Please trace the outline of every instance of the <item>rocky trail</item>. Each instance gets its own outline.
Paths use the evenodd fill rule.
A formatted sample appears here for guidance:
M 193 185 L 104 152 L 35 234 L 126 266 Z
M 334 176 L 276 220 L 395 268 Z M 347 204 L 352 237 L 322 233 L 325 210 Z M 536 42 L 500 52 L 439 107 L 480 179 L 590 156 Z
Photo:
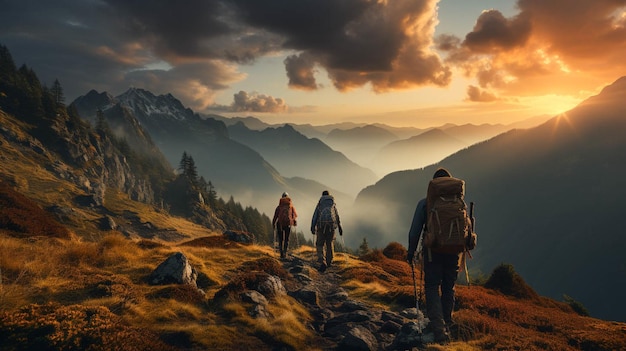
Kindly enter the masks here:
M 355 299 L 341 286 L 345 279 L 340 275 L 344 268 L 340 266 L 343 262 L 329 266 L 324 272 L 319 272 L 314 264 L 315 260 L 314 253 L 303 253 L 304 256 L 292 255 L 282 261 L 284 268 L 293 275 L 297 284 L 287 289 L 287 293 L 308 308 L 314 320 L 311 326 L 319 337 L 316 345 L 310 345 L 326 350 L 416 350 L 434 339 L 425 327 L 429 321 L 415 307 L 398 312 L 389 311 Z

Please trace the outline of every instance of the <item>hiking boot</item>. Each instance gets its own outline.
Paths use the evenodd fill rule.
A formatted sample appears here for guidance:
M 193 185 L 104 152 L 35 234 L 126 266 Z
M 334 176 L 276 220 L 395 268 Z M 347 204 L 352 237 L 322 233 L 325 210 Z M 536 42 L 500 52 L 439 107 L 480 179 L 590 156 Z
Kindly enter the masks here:
M 434 334 L 434 341 L 439 344 L 443 345 L 448 343 L 451 341 L 450 336 L 446 330 L 443 330 L 439 331 L 435 331 Z
M 446 330 L 451 339 L 459 339 L 460 332 L 459 327 L 459 325 L 453 322 L 447 322 L 446 325 Z
M 328 266 L 324 263 L 322 263 L 319 267 L 318 269 L 320 273 L 321 271 L 322 273 L 326 271 L 327 267 Z

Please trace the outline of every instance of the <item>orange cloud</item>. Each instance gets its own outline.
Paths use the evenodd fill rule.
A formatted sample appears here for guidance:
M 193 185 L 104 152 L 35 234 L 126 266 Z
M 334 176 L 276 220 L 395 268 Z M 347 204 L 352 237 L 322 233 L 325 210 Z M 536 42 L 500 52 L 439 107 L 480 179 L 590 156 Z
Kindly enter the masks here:
M 591 91 L 610 82 L 623 75 L 626 70 L 626 0 L 549 0 L 541 1 L 519 0 L 517 4 L 520 11 L 517 15 L 506 19 L 499 11 L 491 10 L 482 13 L 472 31 L 461 41 L 449 36 L 437 38 L 437 47 L 447 52 L 446 62 L 462 69 L 467 76 L 476 78 L 480 87 L 498 89 L 499 93 L 507 95 L 580 94 L 585 89 Z

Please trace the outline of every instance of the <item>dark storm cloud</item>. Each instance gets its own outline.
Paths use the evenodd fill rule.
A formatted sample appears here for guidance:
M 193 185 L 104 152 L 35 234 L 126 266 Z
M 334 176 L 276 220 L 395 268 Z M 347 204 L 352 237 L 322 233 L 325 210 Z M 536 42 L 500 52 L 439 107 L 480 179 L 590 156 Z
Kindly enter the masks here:
M 315 62 L 313 58 L 305 54 L 293 55 L 287 57 L 284 62 L 289 80 L 289 86 L 297 89 L 308 90 L 314 90 L 318 88 L 318 84 L 316 83 L 315 72 Z
M 93 88 L 119 94 L 131 80 L 137 87 L 180 87 L 181 100 L 195 108 L 211 105 L 215 93 L 243 77 L 236 69 L 238 63 L 252 63 L 259 57 L 270 54 L 294 52 L 285 62 L 289 86 L 302 89 L 320 88 L 315 79 L 316 69 L 326 70 L 335 87 L 342 91 L 370 84 L 375 91 L 381 92 L 424 85 L 446 86 L 450 81 L 450 72 L 431 48 L 436 19 L 436 0 L 401 0 L 387 1 L 365 0 L 279 0 L 269 1 L 247 0 L 107 0 L 11 1 L 3 0 L 0 15 L 0 42 L 9 48 L 19 63 L 27 63 L 47 82 L 60 78 L 69 98 L 73 98 Z M 153 66 L 168 66 L 172 71 L 169 75 Z M 187 93 L 182 87 L 191 81 L 193 90 Z M 220 75 L 213 68 L 222 66 L 227 69 Z M 208 67 L 204 75 L 197 67 Z M 202 92 L 207 92 L 204 98 L 198 96 Z
M 473 51 L 482 52 L 487 52 L 500 49 L 510 49 L 516 47 L 523 46 L 530 36 L 531 26 L 528 16 L 522 15 L 509 19 L 505 18 L 499 11 L 495 10 L 484 11 L 479 17 L 472 32 L 468 33 L 465 38 L 464 45 Z

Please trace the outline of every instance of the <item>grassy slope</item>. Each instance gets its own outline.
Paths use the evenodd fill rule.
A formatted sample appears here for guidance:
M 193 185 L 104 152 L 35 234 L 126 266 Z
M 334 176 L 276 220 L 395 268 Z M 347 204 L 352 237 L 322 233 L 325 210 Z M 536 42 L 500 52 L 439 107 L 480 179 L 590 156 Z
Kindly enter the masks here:
M 230 245 L 215 246 L 213 241 L 200 239 L 193 245 L 185 244 L 189 240 L 215 236 L 213 232 L 180 218 L 172 217 L 149 206 L 131 201 L 125 196 L 114 191 L 107 192 L 104 204 L 117 221 L 123 221 L 123 212 L 129 211 L 160 228 L 169 228 L 185 234 L 189 239 L 178 242 L 126 238 L 116 231 L 102 232 L 96 222 L 102 216 L 89 208 L 80 208 L 72 199 L 83 193 L 74 185 L 56 178 L 45 167 L 53 161 L 33 151 L 27 144 L 0 142 L 1 180 L 43 209 L 55 204 L 73 208 L 76 214 L 66 225 L 71 236 L 54 237 L 33 227 L 22 234 L 0 229 L 0 345 L 7 350 L 22 349 L 27 341 L 33 347 L 51 345 L 59 349 L 105 349 L 138 350 L 167 349 L 169 344 L 181 349 L 197 346 L 202 349 L 247 349 L 270 350 L 272 345 L 281 344 L 297 350 L 315 349 L 316 337 L 307 324 L 312 318 L 304 307 L 288 296 L 278 298 L 270 304 L 269 311 L 274 317 L 269 320 L 251 318 L 241 303 L 216 303 L 211 297 L 236 277 L 242 266 L 253 266 L 259 259 L 277 256 L 269 247 Z M 578 316 L 565 304 L 546 299 L 517 299 L 477 286 L 471 288 L 458 286 L 459 308 L 455 315 L 465 341 L 458 341 L 446 347 L 433 345 L 431 349 L 475 350 L 518 349 L 591 349 L 602 350 L 626 348 L 626 325 Z M 336 261 L 343 286 L 353 298 L 396 311 L 414 306 L 411 270 L 406 263 L 375 253 L 365 261 L 340 253 Z M 183 252 L 197 270 L 207 277 L 206 296 L 179 286 L 151 286 L 146 283 L 147 276 L 173 252 Z M 312 248 L 305 248 L 296 253 L 310 261 L 314 260 Z M 6 121 L 7 116 L 0 114 L 2 126 L 20 125 L 18 121 Z M 314 274 L 312 279 L 324 279 Z

